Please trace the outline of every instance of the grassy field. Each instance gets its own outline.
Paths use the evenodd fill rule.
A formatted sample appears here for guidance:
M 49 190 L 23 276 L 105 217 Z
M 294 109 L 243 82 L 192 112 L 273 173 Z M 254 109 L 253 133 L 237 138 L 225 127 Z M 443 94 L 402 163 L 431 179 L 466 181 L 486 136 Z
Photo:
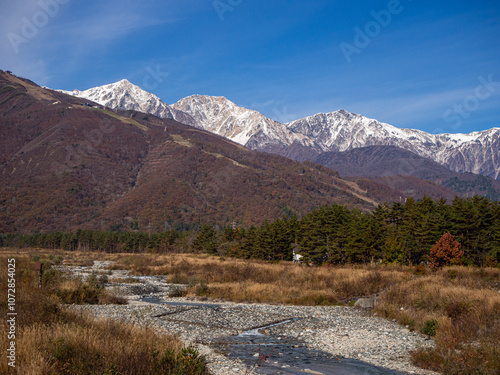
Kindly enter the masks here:
M 212 257 L 205 255 L 173 254 L 166 255 L 81 253 L 73 252 L 46 252 L 39 250 L 15 250 L 21 255 L 37 253 L 44 258 L 51 254 L 53 258 L 61 257 L 67 262 L 78 264 L 88 264 L 95 259 L 116 261 L 111 268 L 118 269 L 128 269 L 138 275 L 167 275 L 170 282 L 188 284 L 188 295 L 237 301 L 307 305 L 349 305 L 358 297 L 377 294 L 379 298 L 374 314 L 391 319 L 395 319 L 403 325 L 434 337 L 436 344 L 435 349 L 421 350 L 412 354 L 414 362 L 419 366 L 446 374 L 500 374 L 500 270 L 496 268 L 479 268 L 453 267 L 432 271 L 421 266 L 409 267 L 394 265 L 372 265 L 314 268 L 284 262 L 273 264 L 263 262 Z
M 75 375 L 92 374 L 107 375 L 168 374 L 208 374 L 204 358 L 191 348 L 186 348 L 176 337 L 156 334 L 150 330 L 110 321 L 95 321 L 65 309 L 62 303 L 123 303 L 123 301 L 106 293 L 95 278 L 86 283 L 64 280 L 58 272 L 48 269 L 44 274 L 42 290 L 38 288 L 38 277 L 34 270 L 35 262 L 31 256 L 16 254 L 15 312 L 17 312 L 15 328 L 15 368 L 9 366 L 5 354 L 0 364 L 0 374 L 45 375 L 70 374 Z M 7 338 L 10 327 L 7 322 L 8 302 L 3 297 L 0 304 L 0 310 L 3 317 L 0 321 L 0 329 L 5 335 L 0 342 L 0 351 L 6 354 L 11 342 Z M 0 275 L 2 295 L 7 296 L 8 276 L 7 272 L 1 271 Z M 7 260 L 15 255 L 10 251 L 4 251 L 0 257 L 1 267 L 7 271 Z M 48 266 L 52 261 L 42 253 L 41 260 Z

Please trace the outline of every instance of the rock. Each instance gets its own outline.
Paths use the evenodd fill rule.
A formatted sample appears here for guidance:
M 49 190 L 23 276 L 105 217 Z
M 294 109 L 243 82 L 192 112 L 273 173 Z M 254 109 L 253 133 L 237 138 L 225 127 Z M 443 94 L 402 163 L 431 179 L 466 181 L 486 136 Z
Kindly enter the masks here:
M 360 298 L 355 302 L 354 307 L 356 307 L 368 309 L 373 309 L 376 305 L 377 301 L 377 297 L 364 297 Z

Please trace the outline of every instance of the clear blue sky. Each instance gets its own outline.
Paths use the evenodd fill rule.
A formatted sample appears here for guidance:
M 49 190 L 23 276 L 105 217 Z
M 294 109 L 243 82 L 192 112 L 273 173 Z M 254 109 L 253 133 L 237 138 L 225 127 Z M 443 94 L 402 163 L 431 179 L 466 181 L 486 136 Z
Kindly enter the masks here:
M 401 0 L 382 1 L 290 0 L 85 0 L 1 0 L 0 29 L 0 68 L 31 79 L 41 85 L 63 89 L 84 89 L 117 81 L 124 78 L 154 93 L 170 104 L 190 94 L 222 95 L 243 106 L 257 110 L 279 121 L 284 122 L 321 112 L 328 112 L 343 108 L 400 127 L 409 127 L 431 132 L 468 132 L 500 126 L 500 4 L 499 0 L 453 1 Z

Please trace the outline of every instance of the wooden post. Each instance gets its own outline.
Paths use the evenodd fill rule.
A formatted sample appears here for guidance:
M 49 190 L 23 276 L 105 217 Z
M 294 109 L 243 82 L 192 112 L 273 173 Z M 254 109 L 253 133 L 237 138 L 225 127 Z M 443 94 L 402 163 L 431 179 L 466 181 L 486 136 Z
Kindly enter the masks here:
M 38 273 L 39 271 L 39 288 L 42 288 L 42 284 L 43 268 L 43 264 L 40 262 L 36 262 L 35 267 L 35 269 Z

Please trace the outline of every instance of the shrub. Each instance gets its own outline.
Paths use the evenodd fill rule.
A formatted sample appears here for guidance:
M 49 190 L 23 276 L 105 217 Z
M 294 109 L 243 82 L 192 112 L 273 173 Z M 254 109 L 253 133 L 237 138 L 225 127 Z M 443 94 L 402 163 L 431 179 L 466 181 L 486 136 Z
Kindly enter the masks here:
M 186 296 L 187 292 L 186 289 L 178 286 L 176 286 L 172 288 L 169 294 L 169 297 L 182 297 Z
M 471 309 L 470 307 L 470 303 L 462 302 L 455 302 L 448 304 L 445 309 L 445 311 L 446 315 L 452 319 L 453 321 L 457 321 L 461 319 L 462 317 L 467 315 Z
M 193 275 L 189 277 L 188 282 L 188 287 L 191 288 L 195 286 L 199 283 L 199 280 L 197 276 L 195 275 Z
M 452 270 L 454 269 L 448 271 L 448 275 L 450 279 L 451 280 L 455 280 L 457 276 L 457 274 L 456 270 Z
M 103 285 L 109 282 L 109 277 L 106 275 L 100 275 L 98 278 L 98 283 L 103 286 L 105 286 Z
M 195 294 L 198 296 L 201 296 L 208 295 L 209 291 L 208 285 L 204 281 L 200 281 L 200 283 L 196 286 L 195 290 Z
M 489 267 L 494 268 L 499 266 L 499 264 L 496 259 L 492 256 L 487 256 L 485 260 L 485 264 L 484 265 L 485 267 Z
M 421 330 L 422 333 L 427 335 L 430 336 L 435 336 L 438 326 L 438 321 L 434 319 L 430 320 L 425 321 L 424 325 Z
M 422 264 L 420 264 L 416 266 L 414 272 L 415 275 L 420 276 L 425 275 L 426 271 L 425 270 L 425 266 Z
M 429 262 L 429 266 L 434 269 L 442 267 L 448 265 L 456 265 L 460 264 L 461 260 L 460 260 L 463 255 L 463 251 L 461 249 L 461 245 L 458 241 L 457 242 L 452 234 L 448 232 L 442 235 L 442 236 L 431 249 L 430 253 L 428 257 Z
M 51 285 L 54 285 L 55 283 L 60 281 L 61 277 L 61 273 L 58 271 L 54 269 L 51 268 L 45 269 L 45 267 L 42 276 L 42 283 L 43 287 L 47 287 Z

